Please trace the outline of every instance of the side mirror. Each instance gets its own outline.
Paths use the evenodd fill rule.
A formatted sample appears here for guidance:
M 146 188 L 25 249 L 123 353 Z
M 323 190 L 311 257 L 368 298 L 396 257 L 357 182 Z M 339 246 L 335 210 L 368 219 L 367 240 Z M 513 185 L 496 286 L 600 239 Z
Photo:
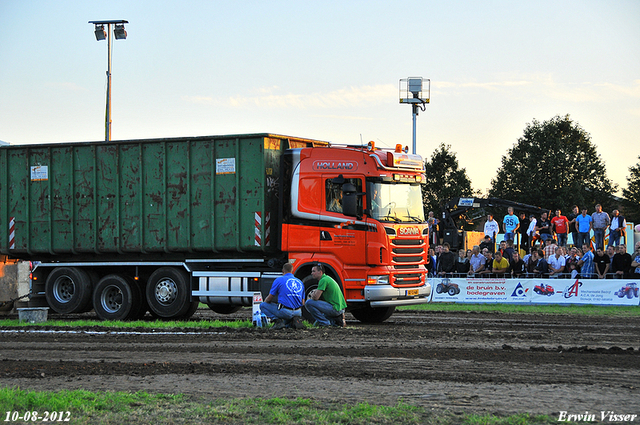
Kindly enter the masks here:
M 348 216 L 359 217 L 357 205 L 357 198 L 358 194 L 357 189 L 352 183 L 346 183 L 342 185 L 343 197 L 343 214 Z

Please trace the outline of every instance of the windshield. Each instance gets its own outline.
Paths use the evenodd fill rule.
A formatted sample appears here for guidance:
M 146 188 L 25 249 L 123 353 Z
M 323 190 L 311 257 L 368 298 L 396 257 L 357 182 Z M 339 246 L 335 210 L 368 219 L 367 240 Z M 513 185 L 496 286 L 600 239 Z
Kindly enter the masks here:
M 371 213 L 371 217 L 380 221 L 403 222 L 424 222 L 424 213 L 423 209 L 421 188 L 419 184 L 407 184 L 399 183 L 395 184 L 389 183 L 370 183 L 368 184 L 369 206 Z

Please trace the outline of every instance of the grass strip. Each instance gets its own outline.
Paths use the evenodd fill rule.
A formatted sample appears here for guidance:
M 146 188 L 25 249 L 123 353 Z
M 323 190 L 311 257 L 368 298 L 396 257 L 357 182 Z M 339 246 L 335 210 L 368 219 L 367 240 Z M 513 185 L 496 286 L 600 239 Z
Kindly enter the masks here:
M 175 321 L 149 320 L 127 321 L 111 321 L 89 320 L 48 320 L 45 322 L 37 323 L 21 322 L 17 319 L 2 319 L 0 322 L 0 327 L 32 326 L 53 327 L 71 327 L 75 328 L 82 327 L 103 327 L 129 329 L 134 328 L 165 329 L 187 328 L 192 329 L 203 329 L 229 327 L 230 328 L 250 328 L 254 327 L 250 320 L 238 321 L 209 320 Z
M 470 424 L 505 425 L 556 424 L 558 419 L 544 415 L 521 414 L 502 417 L 491 415 L 464 414 L 446 411 L 438 412 L 401 401 L 392 406 L 377 405 L 366 403 L 351 404 L 324 402 L 307 399 L 264 398 L 222 399 L 207 400 L 201 397 L 192 397 L 179 394 L 151 394 L 144 392 L 94 392 L 82 390 L 42 391 L 22 390 L 18 388 L 1 388 L 0 393 L 0 420 L 4 420 L 7 413 L 16 412 L 23 416 L 26 412 L 36 412 L 40 417 L 49 412 L 68 412 L 69 424 L 97 424 L 106 425 L 127 423 L 148 424 L 190 424 L 195 423 L 230 424 L 393 424 L 425 424 L 429 425 Z

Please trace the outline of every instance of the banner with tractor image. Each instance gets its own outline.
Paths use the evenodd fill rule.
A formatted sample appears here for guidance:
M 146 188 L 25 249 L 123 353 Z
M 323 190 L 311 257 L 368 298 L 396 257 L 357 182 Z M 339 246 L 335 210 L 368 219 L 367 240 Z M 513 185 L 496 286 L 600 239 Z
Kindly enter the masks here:
M 537 278 L 515 279 L 493 278 L 430 278 L 432 289 L 432 302 L 489 303 L 587 304 L 596 305 L 640 305 L 639 291 L 640 281 L 624 279 L 543 279 Z

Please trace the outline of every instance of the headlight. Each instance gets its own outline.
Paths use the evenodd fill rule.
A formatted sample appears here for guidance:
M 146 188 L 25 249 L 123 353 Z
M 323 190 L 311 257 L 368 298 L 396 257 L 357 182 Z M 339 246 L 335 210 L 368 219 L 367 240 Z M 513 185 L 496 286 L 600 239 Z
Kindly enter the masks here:
M 389 283 L 389 276 L 387 275 L 383 275 L 381 276 L 368 276 L 367 283 L 368 281 L 368 285 L 388 285 Z

